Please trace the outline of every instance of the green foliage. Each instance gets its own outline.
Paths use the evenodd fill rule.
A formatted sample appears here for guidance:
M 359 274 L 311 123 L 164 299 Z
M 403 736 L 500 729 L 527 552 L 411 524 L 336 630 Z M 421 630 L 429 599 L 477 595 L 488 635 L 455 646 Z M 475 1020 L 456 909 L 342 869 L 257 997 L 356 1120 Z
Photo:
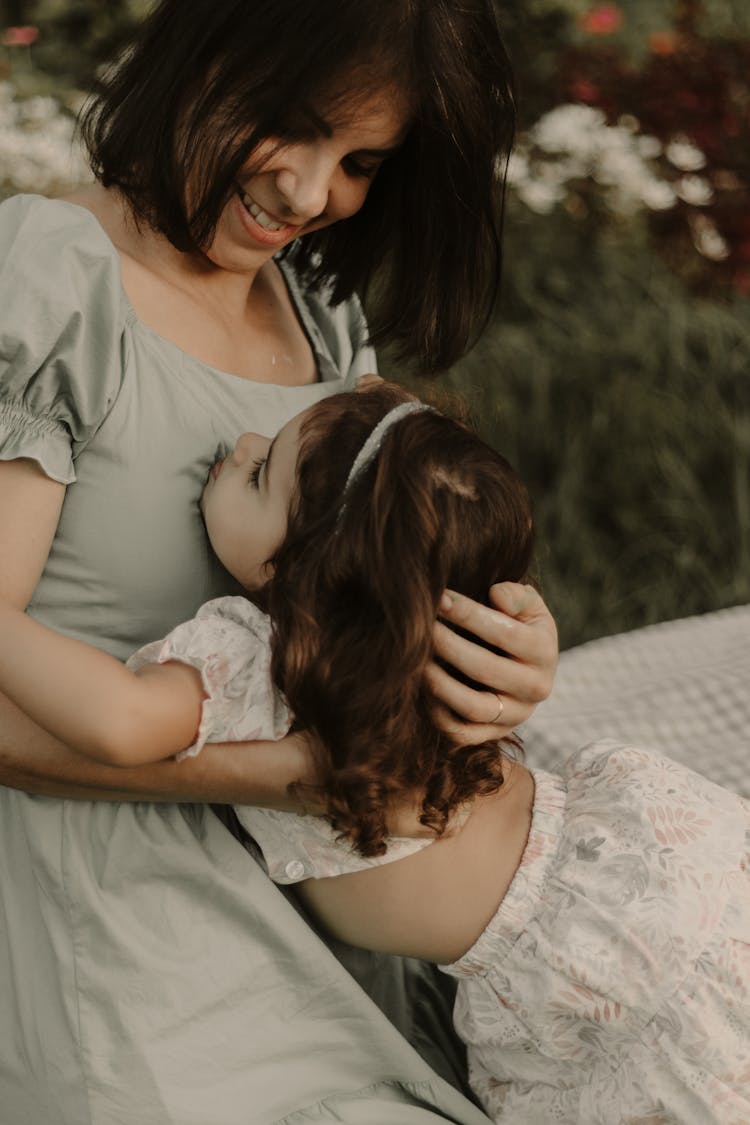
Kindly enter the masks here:
M 483 435 L 508 456 L 532 489 L 538 530 L 538 577 L 558 621 L 563 647 L 600 635 L 750 600 L 750 302 L 739 297 L 727 305 L 696 301 L 650 250 L 644 233 L 633 224 L 598 232 L 566 215 L 532 216 L 518 205 L 509 216 L 504 294 L 498 316 L 472 353 L 444 380 L 449 387 L 465 392 Z

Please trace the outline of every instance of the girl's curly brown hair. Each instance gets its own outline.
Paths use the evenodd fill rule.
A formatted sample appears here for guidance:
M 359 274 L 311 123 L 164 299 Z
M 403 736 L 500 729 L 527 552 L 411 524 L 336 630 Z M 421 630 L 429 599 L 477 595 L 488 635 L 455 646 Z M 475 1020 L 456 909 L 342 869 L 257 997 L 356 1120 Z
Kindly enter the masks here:
M 273 622 L 273 676 L 288 700 L 298 725 L 318 736 L 320 792 L 331 825 L 366 857 L 385 852 L 387 810 L 399 795 L 423 793 L 421 821 L 441 834 L 455 810 L 471 797 L 496 791 L 502 784 L 505 752 L 499 742 L 459 747 L 435 726 L 423 680 L 424 669 L 433 656 L 433 633 L 440 597 L 447 587 L 484 602 L 493 582 L 525 578 L 532 548 L 532 521 L 527 491 L 506 460 L 461 423 L 433 410 L 411 413 L 390 429 L 376 458 L 353 482 L 342 505 L 345 481 L 355 457 L 381 417 L 411 395 L 387 382 L 363 393 L 331 396 L 312 408 L 302 425 L 296 491 L 285 539 L 273 560 L 274 571 L 263 599 Z

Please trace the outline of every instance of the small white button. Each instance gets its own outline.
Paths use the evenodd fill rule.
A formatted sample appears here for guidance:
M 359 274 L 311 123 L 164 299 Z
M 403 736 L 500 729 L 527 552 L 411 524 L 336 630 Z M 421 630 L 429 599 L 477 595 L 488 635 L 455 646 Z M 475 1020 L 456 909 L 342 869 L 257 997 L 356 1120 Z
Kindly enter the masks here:
M 303 863 L 298 860 L 292 860 L 286 864 L 285 871 L 288 878 L 293 881 L 301 880 L 305 875 L 305 868 Z

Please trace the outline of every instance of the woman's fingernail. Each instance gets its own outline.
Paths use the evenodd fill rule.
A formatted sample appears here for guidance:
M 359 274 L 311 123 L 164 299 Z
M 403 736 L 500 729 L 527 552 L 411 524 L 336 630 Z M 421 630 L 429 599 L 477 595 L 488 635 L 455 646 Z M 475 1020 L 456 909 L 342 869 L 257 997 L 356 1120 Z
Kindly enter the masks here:
M 447 612 L 453 607 L 453 600 L 451 596 L 446 592 L 444 592 L 441 597 L 439 605 L 440 610 Z

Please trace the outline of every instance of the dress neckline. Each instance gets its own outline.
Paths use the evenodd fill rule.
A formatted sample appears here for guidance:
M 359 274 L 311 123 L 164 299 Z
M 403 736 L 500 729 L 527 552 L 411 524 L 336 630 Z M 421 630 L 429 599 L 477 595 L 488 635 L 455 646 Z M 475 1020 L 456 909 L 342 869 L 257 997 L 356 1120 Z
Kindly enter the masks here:
M 203 371 L 227 379 L 238 380 L 256 387 L 265 387 L 293 391 L 338 379 L 340 374 L 322 333 L 309 308 L 305 292 L 287 256 L 274 259 L 279 270 L 297 319 L 312 351 L 318 376 L 314 382 L 293 384 L 251 379 L 209 364 L 189 352 L 145 323 L 138 315 L 123 283 L 121 254 L 93 211 L 81 204 L 62 199 L 52 200 L 42 196 L 37 196 L 46 202 L 74 209 L 87 217 L 92 228 L 106 242 L 107 250 L 116 262 L 120 293 L 127 323 L 139 333 L 147 336 L 159 345 L 175 353 L 180 359 L 198 367 Z

